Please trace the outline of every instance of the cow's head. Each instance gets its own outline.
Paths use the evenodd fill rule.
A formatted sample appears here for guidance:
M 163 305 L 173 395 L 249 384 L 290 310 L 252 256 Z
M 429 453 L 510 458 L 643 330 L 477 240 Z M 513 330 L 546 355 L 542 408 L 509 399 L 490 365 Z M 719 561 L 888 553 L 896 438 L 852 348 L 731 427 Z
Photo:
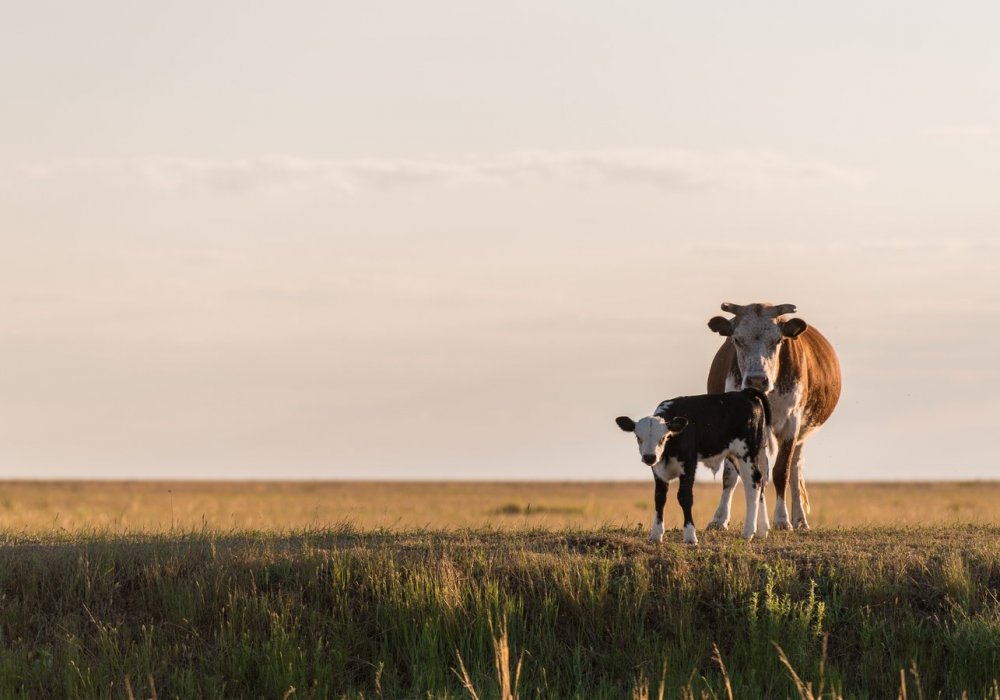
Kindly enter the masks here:
M 667 420 L 659 416 L 650 416 L 642 418 L 637 422 L 626 416 L 621 416 L 615 419 L 617 424 L 624 432 L 633 432 L 636 436 L 642 461 L 651 467 L 662 460 L 664 449 L 670 437 L 683 431 L 689 421 L 683 417 L 677 417 Z
M 738 365 L 742 379 L 742 388 L 753 388 L 766 392 L 774 387 L 777 379 L 780 349 L 782 343 L 795 338 L 807 329 L 807 324 L 800 319 L 784 319 L 782 315 L 796 312 L 794 304 L 752 304 L 744 306 L 723 302 L 721 310 L 734 314 L 732 320 L 719 316 L 711 318 L 708 325 L 711 330 L 730 338 L 735 348 Z

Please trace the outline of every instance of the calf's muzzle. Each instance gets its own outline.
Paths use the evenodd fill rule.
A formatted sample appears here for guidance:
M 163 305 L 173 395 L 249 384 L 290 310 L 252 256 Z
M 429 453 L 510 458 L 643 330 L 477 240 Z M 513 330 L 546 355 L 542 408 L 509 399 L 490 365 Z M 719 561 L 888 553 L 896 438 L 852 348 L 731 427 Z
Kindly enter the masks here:
M 770 387 L 770 382 L 767 376 L 762 374 L 759 375 L 755 374 L 753 375 L 747 375 L 744 379 L 743 384 L 743 388 L 752 388 L 762 392 L 767 392 Z

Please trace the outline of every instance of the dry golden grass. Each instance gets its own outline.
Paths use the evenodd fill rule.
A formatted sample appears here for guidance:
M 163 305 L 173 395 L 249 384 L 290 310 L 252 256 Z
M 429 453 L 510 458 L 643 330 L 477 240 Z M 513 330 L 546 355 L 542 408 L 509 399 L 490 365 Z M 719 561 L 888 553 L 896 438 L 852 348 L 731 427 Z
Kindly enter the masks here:
M 499 483 L 459 482 L 11 482 L 0 483 L 0 529 L 18 532 L 109 530 L 120 532 L 208 529 L 216 530 L 281 530 L 311 528 L 348 523 L 360 528 L 585 528 L 604 526 L 648 528 L 652 509 L 652 482 Z M 1000 482 L 953 482 L 949 483 L 815 483 L 808 486 L 812 508 L 810 520 L 813 527 L 894 526 L 959 523 L 1000 524 Z M 717 505 L 721 484 L 707 483 L 695 486 L 695 518 L 700 530 L 707 523 Z M 672 487 L 665 514 L 667 527 L 680 528 L 681 518 Z M 740 487 L 734 498 L 732 528 L 740 524 L 744 507 Z M 774 492 L 768 487 L 769 511 L 773 512 Z

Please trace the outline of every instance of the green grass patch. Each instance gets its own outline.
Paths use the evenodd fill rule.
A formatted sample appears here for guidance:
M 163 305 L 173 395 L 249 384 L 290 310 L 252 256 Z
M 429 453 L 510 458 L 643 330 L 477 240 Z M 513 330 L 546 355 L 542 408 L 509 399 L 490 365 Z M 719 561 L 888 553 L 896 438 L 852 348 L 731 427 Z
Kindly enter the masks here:
M 518 515 L 525 516 L 538 515 L 536 516 L 551 515 L 581 515 L 585 513 L 585 508 L 581 506 L 551 506 L 531 504 L 522 504 L 514 502 L 508 502 L 492 510 L 492 514 L 497 515 L 517 516 Z
M 344 528 L 279 534 L 199 532 L 181 535 L 26 537 L 0 534 L 0 697 L 157 698 L 450 697 L 595 698 L 658 697 L 727 697 L 730 689 L 736 698 L 809 697 L 885 698 L 898 696 L 904 682 L 910 697 L 996 697 L 1000 665 L 1000 528 L 886 529 L 775 532 L 765 541 L 746 544 L 734 533 L 703 532 L 701 547 L 685 547 L 675 531 L 658 547 L 633 530 L 567 531 L 360 531 Z

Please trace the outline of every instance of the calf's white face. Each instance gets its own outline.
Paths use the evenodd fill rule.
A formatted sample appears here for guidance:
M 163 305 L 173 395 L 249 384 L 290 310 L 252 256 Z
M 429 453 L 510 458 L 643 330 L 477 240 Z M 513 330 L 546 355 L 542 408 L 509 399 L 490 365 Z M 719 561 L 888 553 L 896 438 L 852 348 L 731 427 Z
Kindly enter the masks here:
M 670 437 L 682 431 L 687 424 L 687 420 L 682 417 L 673 418 L 669 424 L 660 416 L 651 416 L 645 417 L 636 422 L 625 416 L 616 418 L 616 422 L 623 431 L 634 433 L 637 439 L 641 459 L 646 465 L 653 466 L 662 460 L 665 447 Z
M 746 306 L 723 304 L 722 309 L 737 315 L 732 320 L 716 316 L 709 321 L 709 328 L 722 335 L 730 337 L 736 352 L 737 362 L 742 378 L 742 388 L 752 388 L 767 392 L 774 388 L 778 378 L 781 343 L 787 338 L 794 338 L 806 330 L 806 324 L 801 319 L 779 320 L 779 315 L 795 312 L 795 305 L 785 304 L 775 306 L 767 304 L 754 304 Z

